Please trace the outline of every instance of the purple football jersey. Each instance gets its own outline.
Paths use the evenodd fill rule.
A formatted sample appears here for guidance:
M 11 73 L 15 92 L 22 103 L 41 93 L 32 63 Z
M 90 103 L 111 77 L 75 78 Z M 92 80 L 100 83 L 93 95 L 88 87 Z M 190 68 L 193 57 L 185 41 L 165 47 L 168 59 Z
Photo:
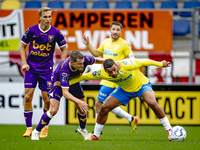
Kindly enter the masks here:
M 69 57 L 61 61 L 54 72 L 53 73 L 51 78 L 52 84 L 53 85 L 55 81 L 60 81 L 62 87 L 69 87 L 69 80 L 70 80 L 77 77 L 81 76 L 85 70 L 85 67 L 86 69 L 87 65 L 91 65 L 95 63 L 95 58 L 90 56 L 84 56 L 84 62 L 83 64 L 84 66 L 82 70 L 78 70 L 72 71 L 69 65 L 70 59 Z
M 46 31 L 42 31 L 39 26 L 39 24 L 32 26 L 27 29 L 22 37 L 21 42 L 25 44 L 29 44 L 29 54 L 27 59 L 27 63 L 28 63 L 30 67 L 30 71 L 35 72 L 51 72 L 53 67 L 53 57 L 56 41 L 60 47 L 60 48 L 64 46 L 65 46 L 66 42 L 63 35 L 62 34 L 58 29 L 52 26 Z

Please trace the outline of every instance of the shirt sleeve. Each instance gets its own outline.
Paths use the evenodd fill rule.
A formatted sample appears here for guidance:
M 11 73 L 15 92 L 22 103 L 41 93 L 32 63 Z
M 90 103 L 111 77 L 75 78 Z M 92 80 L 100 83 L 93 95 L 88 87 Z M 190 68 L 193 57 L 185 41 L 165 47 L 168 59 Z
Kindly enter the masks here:
M 103 71 L 103 69 L 98 69 L 100 70 L 90 72 L 83 75 L 77 78 L 75 78 L 71 80 L 70 81 L 70 85 L 71 85 L 84 80 L 90 80 L 103 79 L 104 77 L 102 73 Z
M 69 87 L 69 82 L 70 74 L 67 70 L 65 71 L 66 70 L 61 70 L 60 73 L 60 79 L 61 87 Z
M 126 59 L 121 61 L 121 65 L 128 70 L 132 70 L 137 69 L 143 66 L 154 66 L 161 67 L 163 66 L 162 62 L 159 62 L 148 59 L 141 59 L 129 58 L 131 59 Z
M 134 57 L 132 53 L 131 47 L 130 44 L 129 45 L 127 41 L 124 45 L 125 45 L 124 48 L 124 53 L 126 57 L 129 55 L 129 57 Z
M 84 59 L 84 61 L 89 65 L 91 65 L 95 63 L 95 58 L 91 56 L 84 56 L 85 61 Z
M 33 34 L 33 32 L 28 28 L 24 33 L 21 40 L 24 44 L 29 45 L 27 44 L 31 41 Z
M 97 50 L 99 52 L 103 54 L 104 52 L 104 41 Z
M 163 63 L 161 62 L 156 61 L 148 59 L 135 59 L 135 61 L 138 67 L 147 66 L 156 66 L 160 68 L 161 67 L 163 67 Z
M 56 35 L 56 41 L 58 44 L 60 48 L 66 45 L 66 42 L 64 37 L 60 30 L 59 29 Z

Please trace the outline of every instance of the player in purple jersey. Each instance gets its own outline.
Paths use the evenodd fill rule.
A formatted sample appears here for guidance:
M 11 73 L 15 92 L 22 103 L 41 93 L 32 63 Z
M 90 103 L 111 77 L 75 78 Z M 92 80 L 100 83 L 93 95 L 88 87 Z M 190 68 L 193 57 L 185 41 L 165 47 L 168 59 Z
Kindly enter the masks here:
M 70 86 L 69 84 L 69 80 L 81 76 L 85 70 L 86 67 L 95 63 L 100 64 L 104 63 L 104 59 L 91 57 L 87 56 L 83 56 L 79 51 L 75 50 L 74 50 L 70 53 L 70 57 L 65 59 L 59 63 L 58 67 L 56 69 L 53 73 L 51 78 L 52 84 L 50 85 L 54 85 L 49 92 L 50 102 L 50 109 L 46 113 L 45 112 L 41 118 L 39 123 L 32 133 L 32 135 L 31 139 L 34 140 L 39 140 L 39 134 L 42 128 L 47 124 L 49 124 L 49 122 L 52 118 L 58 111 L 60 103 L 60 99 L 63 95 L 66 99 L 73 101 L 75 104 L 78 111 L 77 110 L 77 114 L 79 121 L 79 127 L 77 131 L 79 133 L 84 137 L 84 140 L 87 140 L 89 138 L 89 134 L 85 128 L 86 124 L 86 119 L 87 113 L 89 109 L 87 104 L 84 100 L 84 95 L 80 82 Z M 61 85 L 56 86 L 56 85 L 59 81 Z
M 40 23 L 36 25 L 32 26 L 27 29 L 22 37 L 21 42 L 20 51 L 21 59 L 23 64 L 22 69 L 25 73 L 24 88 L 25 86 L 24 109 L 24 115 L 27 129 L 23 136 L 24 137 L 29 137 L 32 133 L 32 120 L 33 112 L 32 103 L 33 95 L 38 81 L 39 83 L 39 87 L 41 91 L 43 102 L 44 100 L 44 113 L 49 109 L 50 101 L 48 96 L 48 92 L 50 88 L 50 84 L 51 76 L 53 68 L 53 57 L 56 43 L 58 44 L 61 50 L 61 60 L 65 59 L 67 55 L 66 41 L 65 41 L 64 37 L 60 31 L 54 27 L 50 25 L 52 17 L 52 10 L 47 7 L 43 7 L 39 9 L 39 17 Z M 41 131 L 40 137 L 47 137 L 48 129 L 48 125 Z M 26 48 L 29 43 L 29 54 L 26 60 Z

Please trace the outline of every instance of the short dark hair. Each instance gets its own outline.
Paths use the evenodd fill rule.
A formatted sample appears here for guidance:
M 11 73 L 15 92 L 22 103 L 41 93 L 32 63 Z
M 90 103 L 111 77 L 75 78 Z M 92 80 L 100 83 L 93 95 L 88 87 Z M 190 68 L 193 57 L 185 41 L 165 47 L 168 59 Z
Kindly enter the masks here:
M 106 59 L 103 63 L 104 70 L 108 69 L 106 68 L 110 68 L 115 64 L 114 60 L 110 59 Z
M 74 62 L 78 61 L 76 60 L 79 59 L 83 59 L 83 54 L 81 53 L 77 50 L 72 50 L 70 53 L 70 60 Z
M 112 28 L 113 25 L 117 25 L 120 26 L 121 30 L 123 27 L 123 25 L 118 21 L 114 21 L 110 24 L 110 28 Z

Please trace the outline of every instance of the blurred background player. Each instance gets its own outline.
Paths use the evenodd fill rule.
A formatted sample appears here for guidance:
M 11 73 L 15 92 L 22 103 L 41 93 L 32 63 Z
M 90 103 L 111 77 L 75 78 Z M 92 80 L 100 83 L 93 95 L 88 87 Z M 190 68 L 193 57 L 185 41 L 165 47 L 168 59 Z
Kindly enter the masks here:
M 31 139 L 34 140 L 39 140 L 39 134 L 42 128 L 47 124 L 49 124 L 49 122 L 52 118 L 58 111 L 60 104 L 60 100 L 63 95 L 65 98 L 74 102 L 78 111 L 77 110 L 77 114 L 79 121 L 79 127 L 76 131 L 81 134 L 84 138 L 86 141 L 89 137 L 89 135 L 86 129 L 85 129 L 87 117 L 88 107 L 87 103 L 84 101 L 84 97 L 85 97 L 81 86 L 79 82 L 73 85 L 69 86 L 69 80 L 81 76 L 85 70 L 86 67 L 95 63 L 99 64 L 103 64 L 104 59 L 100 58 L 96 58 L 89 56 L 83 56 L 79 51 L 75 50 L 74 50 L 70 52 L 70 57 L 65 59 L 59 63 L 58 67 L 56 69 L 53 73 L 51 78 L 52 84 L 50 85 L 54 85 L 49 92 L 50 100 L 50 107 L 49 111 L 48 111 L 42 115 L 41 119 L 38 125 L 34 131 L 33 131 Z M 56 83 L 60 83 L 61 84 L 56 84 Z
M 98 49 L 94 48 L 90 43 L 89 41 L 89 37 L 85 37 L 87 36 L 83 35 L 83 42 L 87 47 L 93 56 L 98 57 L 102 55 L 103 53 L 103 58 L 106 59 L 111 58 L 115 61 L 124 60 L 122 59 L 134 57 L 130 46 L 125 40 L 120 37 L 122 32 L 122 29 L 123 27 L 121 23 L 117 21 L 113 21 L 110 25 L 110 30 L 111 34 L 110 38 L 105 39 Z M 115 90 L 117 86 L 116 84 L 109 81 L 103 80 L 100 83 L 100 90 L 95 104 L 96 110 L 96 120 L 101 107 L 101 106 L 108 96 Z M 137 125 L 138 117 L 134 116 L 131 115 L 119 107 L 116 107 L 116 108 L 112 110 L 112 113 L 116 114 L 117 116 L 125 118 L 128 120 L 132 127 L 132 132 L 134 132 L 135 128 L 137 128 Z M 136 127 L 134 125 L 135 121 L 136 123 Z
M 113 91 L 102 105 L 95 125 L 94 135 L 87 140 L 99 140 L 100 133 L 101 133 L 105 123 L 107 122 L 108 113 L 118 106 L 122 105 L 126 106 L 129 101 L 133 98 L 137 97 L 141 100 L 146 102 L 147 104 L 153 111 L 163 125 L 168 135 L 168 140 L 171 141 L 169 134 L 170 129 L 171 131 L 171 126 L 165 113 L 162 107 L 158 104 L 150 82 L 148 78 L 142 74 L 138 67 L 144 66 L 148 66 L 169 67 L 171 63 L 166 61 L 159 62 L 147 59 L 143 59 L 139 60 L 132 58 L 120 61 L 115 62 L 111 59 L 106 59 L 103 64 L 104 68 L 99 70 L 88 73 L 78 78 L 71 80 L 70 83 L 71 84 L 84 80 L 88 80 L 103 79 L 108 80 L 117 84 L 118 86 L 115 91 Z
M 25 89 L 24 106 L 24 115 L 27 129 L 23 136 L 24 137 L 29 137 L 32 132 L 32 120 L 33 112 L 32 103 L 33 95 L 38 81 L 39 83 L 39 89 L 41 90 L 42 98 L 44 102 L 44 112 L 49 111 L 49 106 L 50 100 L 49 102 L 48 92 L 50 88 L 52 69 L 53 71 L 53 57 L 56 43 L 58 44 L 61 50 L 61 60 L 65 59 L 67 55 L 66 41 L 65 41 L 64 37 L 60 31 L 56 27 L 51 26 L 52 11 L 49 7 L 43 7 L 38 10 L 39 14 L 39 19 L 40 23 L 36 25 L 29 27 L 22 36 L 20 50 L 21 59 L 23 64 L 22 69 L 25 73 L 24 85 Z M 48 129 L 47 125 L 42 131 L 40 137 L 47 137 Z M 29 54 L 26 60 L 26 48 L 29 43 Z

